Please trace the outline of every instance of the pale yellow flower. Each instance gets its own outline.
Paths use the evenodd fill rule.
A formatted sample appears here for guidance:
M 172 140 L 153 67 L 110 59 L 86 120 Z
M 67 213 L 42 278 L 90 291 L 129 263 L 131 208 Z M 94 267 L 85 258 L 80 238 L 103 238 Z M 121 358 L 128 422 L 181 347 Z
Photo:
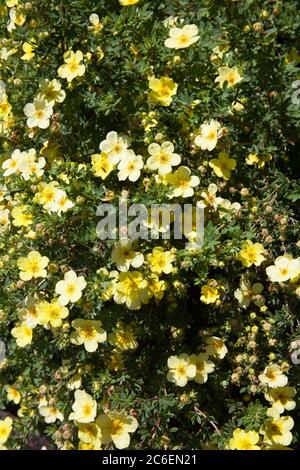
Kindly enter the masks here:
M 179 49 L 186 48 L 198 41 L 200 37 L 198 35 L 198 29 L 196 25 L 192 24 L 190 25 L 186 25 L 182 28 L 175 27 L 170 29 L 169 33 L 170 37 L 165 42 L 165 46 L 169 48 Z
M 16 404 L 16 405 L 20 403 L 21 399 L 21 395 L 19 391 L 15 388 L 11 386 L 7 386 L 6 388 L 7 398 L 8 401 L 11 401 Z
M 68 50 L 63 56 L 65 63 L 59 67 L 58 71 L 58 75 L 62 78 L 66 79 L 69 83 L 77 77 L 80 77 L 84 75 L 86 68 L 81 62 L 83 61 L 83 56 L 82 52 L 78 50 L 75 54 L 73 50 Z
M 171 186 L 168 196 L 171 199 L 176 197 L 180 197 L 187 198 L 193 196 L 194 192 L 194 188 L 200 184 L 200 181 L 199 177 L 191 174 L 191 170 L 185 166 L 181 166 L 173 173 L 171 173 L 166 176 L 168 184 Z
M 169 371 L 167 375 L 167 380 L 181 387 L 184 387 L 188 381 L 194 379 L 196 375 L 197 371 L 196 365 L 190 362 L 190 357 L 184 353 L 178 356 L 173 356 L 169 357 L 168 361 L 168 365 Z
M 267 413 L 270 419 L 267 419 L 264 424 L 260 430 L 260 432 L 264 437 L 264 442 L 271 445 L 276 444 L 287 446 L 292 442 L 293 435 L 290 431 L 294 427 L 294 423 L 293 419 L 289 416 L 285 416 L 281 417 L 278 412 L 275 408 L 270 408 Z
M 54 406 L 46 405 L 48 406 L 40 406 L 39 409 L 39 414 L 43 417 L 44 417 L 46 423 L 48 424 L 56 422 L 56 420 L 63 421 L 64 417 L 62 413 Z
M 189 359 L 190 363 L 190 364 L 195 365 L 196 369 L 196 374 L 194 378 L 192 379 L 196 382 L 200 384 L 207 382 L 208 378 L 208 374 L 214 371 L 215 365 L 210 359 L 209 361 L 209 355 L 206 353 L 201 353 L 198 355 L 192 354 Z
M 58 300 L 61 305 L 64 306 L 70 302 L 75 303 L 80 299 L 82 295 L 82 291 L 86 286 L 86 282 L 83 276 L 78 277 L 74 271 L 71 270 L 64 274 L 64 280 L 59 281 L 56 285 L 55 291 L 59 296 Z
M 211 336 L 213 337 L 206 338 L 205 343 L 206 341 L 206 353 L 209 355 L 218 357 L 219 359 L 223 359 L 227 353 L 228 351 L 227 347 L 226 346 L 224 340 L 215 336 Z
M 276 409 L 280 414 L 287 410 L 289 411 L 294 409 L 296 407 L 296 403 L 294 399 L 293 399 L 296 395 L 296 389 L 293 387 L 280 387 L 274 388 L 265 392 L 265 399 L 272 403 L 272 407 Z
M 220 134 L 221 124 L 217 121 L 212 119 L 210 122 L 206 122 L 200 127 L 199 134 L 195 138 L 195 144 L 203 150 L 212 151 L 216 147 Z
M 11 333 L 14 338 L 16 338 L 16 342 L 18 346 L 22 348 L 27 346 L 27 345 L 31 344 L 32 340 L 32 329 L 29 327 L 23 322 L 20 326 L 16 327 L 11 330 Z
M 47 273 L 46 268 L 49 262 L 49 260 L 46 256 L 42 256 L 38 251 L 32 251 L 25 257 L 18 258 L 17 265 L 20 270 L 20 275 L 19 273 L 20 278 L 24 281 L 28 281 L 34 278 L 43 278 L 47 277 Z
M 235 169 L 236 165 L 236 160 L 231 158 L 227 152 L 224 151 L 219 153 L 218 157 L 219 158 L 210 160 L 209 165 L 214 171 L 216 175 L 220 178 L 223 178 L 224 180 L 228 180 L 230 179 L 232 170 Z
M 286 254 L 275 259 L 275 264 L 266 268 L 266 272 L 272 283 L 273 282 L 285 282 L 291 279 L 296 278 L 300 275 L 300 258 L 294 259 L 290 255 Z
M 237 84 L 243 80 L 243 78 L 240 74 L 237 67 L 229 68 L 231 67 L 225 66 L 224 67 L 220 67 L 218 71 L 220 75 L 216 78 L 215 82 L 220 84 L 221 89 L 222 88 L 224 87 L 224 83 L 227 82 L 227 87 L 231 87 Z
M 128 239 L 122 239 L 116 243 L 112 251 L 112 257 L 111 255 L 112 262 L 116 264 L 119 271 L 124 272 L 128 271 L 131 267 L 136 268 L 141 267 L 144 261 L 144 257 L 143 254 L 135 250 L 132 246 L 132 242 Z
M 80 423 L 89 423 L 94 421 L 97 413 L 97 403 L 88 393 L 83 390 L 75 390 L 75 401 L 72 406 L 73 412 L 69 415 L 69 420 L 74 420 Z
M 91 352 L 95 352 L 98 347 L 98 343 L 102 343 L 106 341 L 107 337 L 107 334 L 103 328 L 101 328 L 102 324 L 101 320 L 86 320 L 80 318 L 72 321 L 72 326 L 76 331 L 71 334 L 70 342 L 76 345 L 84 345 L 86 351 Z
M 264 369 L 263 373 L 258 376 L 259 379 L 262 385 L 266 385 L 272 388 L 284 387 L 287 385 L 288 379 L 286 375 L 285 376 L 280 366 L 276 364 L 270 364 Z
M 113 443 L 117 449 L 122 449 L 127 448 L 130 444 L 130 433 L 135 432 L 138 426 L 137 419 L 123 412 L 111 412 L 108 414 L 104 414 L 100 415 L 96 422 L 98 426 L 100 426 L 102 433 L 102 443 L 105 444 Z
M 94 448 L 100 449 L 101 447 L 101 439 L 102 435 L 101 428 L 95 423 L 76 423 L 76 424 L 78 428 L 78 437 L 79 439 L 83 444 L 90 445 Z
M 170 141 L 165 141 L 160 145 L 156 143 L 149 144 L 148 151 L 151 156 L 147 161 L 148 168 L 152 171 L 158 171 L 160 175 L 166 175 L 172 171 L 172 166 L 177 166 L 181 162 L 181 158 L 178 154 L 174 153 L 174 146 Z

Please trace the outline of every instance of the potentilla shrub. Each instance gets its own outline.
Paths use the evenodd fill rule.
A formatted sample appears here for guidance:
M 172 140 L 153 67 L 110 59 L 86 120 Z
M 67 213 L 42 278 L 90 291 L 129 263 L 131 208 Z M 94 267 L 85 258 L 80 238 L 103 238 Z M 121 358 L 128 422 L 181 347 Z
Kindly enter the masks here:
M 300 271 L 298 218 L 300 190 L 297 174 L 299 170 L 300 65 L 300 14 L 297 0 L 107 0 L 31 0 L 2 0 L 0 8 L 0 116 L 1 160 L 0 181 L 1 285 L 0 310 L 0 443 L 1 449 L 25 449 L 36 434 L 48 437 L 48 449 L 217 449 L 260 450 L 299 448 L 299 410 L 296 397 L 300 382 L 300 334 L 299 319 Z M 111 225 L 123 206 L 141 205 L 147 210 L 139 218 L 141 234 L 146 229 L 149 237 L 134 238 L 125 223 L 103 238 L 102 208 L 112 208 Z M 168 220 L 163 213 L 172 205 L 180 208 L 187 204 L 190 212 L 188 225 L 177 212 Z M 204 212 L 204 240 L 193 215 Z M 175 224 L 184 227 L 182 237 L 175 237 Z

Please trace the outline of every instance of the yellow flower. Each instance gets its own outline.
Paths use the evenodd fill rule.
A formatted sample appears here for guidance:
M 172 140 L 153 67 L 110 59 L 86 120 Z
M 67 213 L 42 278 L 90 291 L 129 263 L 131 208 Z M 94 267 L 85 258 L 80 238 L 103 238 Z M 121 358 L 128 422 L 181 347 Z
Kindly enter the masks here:
M 62 413 L 54 406 L 49 406 L 45 405 L 47 406 L 40 406 L 39 409 L 39 414 L 44 417 L 46 423 L 48 424 L 56 422 L 56 420 L 63 421 L 64 417 Z
M 159 275 L 163 273 L 168 274 L 172 273 L 173 267 L 172 263 L 176 260 L 175 254 L 170 251 L 164 251 L 163 247 L 155 247 L 151 253 L 147 255 L 147 260 L 149 264 L 150 268 L 152 272 Z
M 251 166 L 251 165 L 256 166 L 260 169 L 264 168 L 266 163 L 272 160 L 272 156 L 270 155 L 265 156 L 261 156 L 251 153 L 253 154 L 249 154 L 246 159 L 246 163 Z
M 52 181 L 49 183 L 45 183 L 43 182 L 39 184 L 38 189 L 39 189 L 34 198 L 34 202 L 36 202 L 39 204 L 43 205 L 45 209 L 50 211 L 50 210 L 52 206 L 55 202 L 56 196 L 58 189 L 58 182 L 56 181 Z
M 14 207 L 11 212 L 12 218 L 13 218 L 13 222 L 12 222 L 14 226 L 19 227 L 23 226 L 26 227 L 32 224 L 33 222 L 33 218 L 31 214 L 25 213 L 28 209 L 28 205 L 19 205 L 21 206 Z
M 0 420 L 0 445 L 4 444 L 8 439 L 11 433 L 13 425 L 13 422 L 11 418 L 10 417 L 6 417 L 4 420 Z
M 214 171 L 217 176 L 226 180 L 230 180 L 232 170 L 235 169 L 236 165 L 236 160 L 232 159 L 227 152 L 224 151 L 220 153 L 219 154 L 217 159 L 212 159 L 209 163 L 209 165 Z
M 5 96 L 1 98 L 0 104 L 0 118 L 2 119 L 6 119 L 10 113 L 12 109 L 12 107 L 8 101 L 7 100 L 6 96 Z M 0 96 L 1 97 L 1 94 Z
M 107 154 L 103 152 L 100 154 L 93 154 L 91 157 L 92 161 L 92 165 L 93 171 L 95 175 L 102 178 L 102 180 L 105 180 L 109 174 L 110 174 L 114 167 L 114 165 L 108 161 L 108 154 Z
M 200 126 L 199 134 L 195 138 L 195 145 L 199 147 L 203 150 L 211 151 L 216 147 L 220 134 L 219 132 L 221 128 L 221 124 L 219 122 L 212 119 L 210 122 L 206 122 Z
M 213 53 L 210 57 L 210 59 L 213 63 L 217 64 L 220 63 L 225 53 L 229 50 L 229 46 L 225 43 L 217 46 L 213 49 Z
M 12 403 L 19 404 L 21 400 L 21 395 L 19 391 L 16 388 L 9 386 L 6 387 L 7 399 L 8 401 L 12 401 L 14 402 Z
M 134 150 L 128 150 L 126 155 L 121 160 L 118 165 L 118 171 L 119 169 L 118 177 L 119 181 L 124 181 L 128 178 L 130 182 L 134 182 L 138 180 L 141 174 L 141 171 L 144 165 L 143 160 L 141 155 L 135 155 Z
M 219 75 L 220 76 L 216 78 L 215 82 L 220 84 L 221 89 L 222 88 L 224 87 L 224 83 L 227 82 L 227 87 L 231 87 L 242 81 L 243 79 L 240 74 L 237 67 L 232 68 L 225 66 L 224 67 L 220 67 L 218 71 Z
M 202 208 L 211 207 L 216 210 L 216 209 L 224 203 L 224 199 L 216 196 L 218 189 L 217 185 L 213 183 L 211 183 L 205 191 L 204 189 L 201 193 L 202 201 L 197 202 L 197 207 Z
M 215 365 L 212 361 L 209 360 L 209 355 L 205 353 L 201 353 L 198 355 L 192 354 L 189 358 L 190 364 L 191 364 L 195 365 L 196 369 L 196 374 L 194 378 L 193 379 L 197 383 L 202 384 L 208 381 L 208 374 L 214 371 Z
M 136 271 L 130 272 L 122 272 L 120 273 L 118 281 L 113 284 L 114 300 L 117 304 L 121 304 L 126 303 L 127 308 L 134 310 L 139 310 L 142 304 L 147 304 L 149 299 L 148 286 L 148 282 L 144 279 L 142 274 Z
M 165 141 L 160 145 L 156 143 L 149 144 L 148 151 L 151 156 L 147 161 L 147 165 L 150 170 L 155 172 L 157 169 L 160 175 L 166 175 L 172 171 L 172 166 L 177 166 L 181 162 L 181 158 L 178 154 L 174 153 L 174 146 L 170 141 Z
M 170 38 L 165 41 L 165 46 L 169 48 L 179 49 L 186 48 L 198 41 L 200 37 L 198 35 L 198 29 L 196 25 L 192 24 L 190 25 L 186 25 L 182 28 L 177 28 L 175 27 L 170 29 L 169 34 Z
M 129 270 L 131 265 L 134 269 L 135 268 L 141 267 L 144 261 L 144 257 L 142 253 L 135 251 L 132 247 L 132 242 L 128 239 L 122 239 L 116 243 L 112 251 L 112 257 L 111 255 L 112 262 L 116 264 L 119 271 L 124 272 Z
M 100 143 L 99 147 L 102 153 L 106 154 L 109 163 L 113 165 L 117 164 L 128 156 L 129 148 L 131 140 L 128 136 L 124 135 L 118 135 L 118 133 L 114 131 L 110 131 L 106 136 L 106 138 Z
M 208 355 L 215 356 L 219 358 L 219 359 L 223 359 L 227 353 L 228 351 L 223 339 L 213 336 L 212 337 L 206 338 L 205 343 L 206 341 L 206 351 Z
M 47 105 L 53 106 L 57 103 L 61 103 L 65 100 L 66 94 L 64 90 L 62 90 L 62 88 L 61 83 L 57 80 L 56 79 L 50 80 L 46 79 L 42 79 L 39 84 L 39 96 L 49 104 Z
M 11 330 L 11 333 L 14 338 L 16 338 L 16 342 L 19 347 L 24 347 L 32 343 L 32 329 L 29 327 L 23 322 L 19 327 L 16 327 Z
M 114 332 L 108 335 L 108 339 L 109 343 L 113 345 L 117 350 L 124 351 L 131 349 L 132 350 L 136 349 L 138 345 L 135 335 L 131 326 L 130 325 L 126 325 L 122 322 L 117 322 L 116 328 Z
M 18 5 L 19 1 L 20 0 L 6 0 L 6 2 L 5 2 L 7 7 L 11 8 L 17 5 Z
M 60 305 L 57 299 L 53 299 L 50 303 L 45 301 L 41 302 L 36 305 L 36 309 L 38 317 L 38 323 L 42 325 L 47 328 L 51 327 L 54 328 L 58 328 L 62 326 L 62 320 L 68 316 L 69 312 L 66 307 Z
M 49 127 L 50 123 L 50 119 L 53 113 L 53 107 L 48 104 L 45 100 L 40 97 L 35 97 L 33 103 L 27 103 L 24 108 L 24 115 L 28 118 L 26 122 L 29 128 L 39 127 L 41 129 L 45 129 Z
M 81 63 L 83 59 L 83 53 L 78 50 L 75 54 L 71 49 L 64 53 L 64 57 L 65 64 L 61 65 L 58 70 L 58 75 L 62 78 L 66 79 L 69 83 L 77 77 L 83 76 L 85 72 L 85 66 Z
M 188 381 L 194 379 L 196 375 L 197 370 L 195 364 L 190 363 L 190 358 L 187 354 L 183 353 L 178 356 L 169 356 L 167 364 L 169 369 L 170 369 L 167 375 L 167 380 L 174 383 L 178 386 L 183 387 L 187 384 Z
M 159 277 L 155 274 L 151 274 L 151 275 L 147 277 L 148 284 L 149 290 L 149 295 L 150 297 L 154 296 L 155 299 L 160 300 L 163 298 L 165 290 L 167 289 L 167 283 L 163 280 L 159 280 Z
M 166 77 L 161 77 L 160 79 L 153 77 L 149 81 L 149 88 L 152 90 L 149 94 L 150 99 L 155 103 L 159 103 L 164 106 L 169 106 L 172 101 L 172 96 L 176 95 L 178 86 L 178 84 L 173 81 L 172 78 Z
M 94 13 L 90 15 L 89 20 L 92 26 L 88 27 L 94 32 L 92 33 L 97 34 L 103 29 L 103 25 L 100 21 L 99 15 Z
M 294 425 L 294 421 L 290 416 L 286 416 L 280 417 L 278 412 L 275 408 L 271 408 L 266 412 L 271 419 L 266 420 L 260 431 L 260 432 L 264 437 L 264 442 L 271 445 L 276 444 L 287 446 L 291 443 L 293 437 L 291 432 L 290 432 Z
M 50 260 L 46 256 L 42 256 L 39 252 L 35 251 L 31 251 L 26 258 L 24 257 L 18 258 L 17 265 L 20 270 L 20 275 L 19 273 L 20 278 L 24 281 L 28 281 L 34 278 L 39 278 L 39 277 L 43 278 L 47 277 L 47 273 L 46 268 Z
M 39 189 L 34 198 L 34 202 L 43 205 L 44 209 L 48 212 L 56 212 L 59 216 L 63 212 L 65 212 L 74 206 L 74 203 L 68 199 L 66 192 L 63 190 L 59 189 L 57 181 L 52 181 L 48 184 L 43 182 L 39 184 Z
M 133 5 L 139 2 L 139 0 L 119 0 L 119 3 L 123 6 L 128 6 Z
M 33 38 L 31 43 L 25 42 L 22 46 L 23 52 L 24 50 L 24 55 L 20 56 L 23 61 L 30 61 L 33 57 L 34 59 L 35 53 L 34 51 L 36 47 L 37 47 Z
M 97 412 L 97 403 L 88 393 L 83 390 L 75 390 L 75 401 L 72 406 L 73 412 L 69 415 L 69 420 L 74 420 L 80 423 L 88 423 L 93 422 L 96 416 Z
M 112 441 L 117 449 L 122 449 L 127 448 L 130 444 L 130 433 L 135 432 L 138 426 L 138 423 L 135 417 L 130 416 L 123 412 L 111 412 L 108 414 L 101 414 L 97 420 L 97 424 L 101 427 L 102 435 L 102 444 L 108 444 Z
M 101 439 L 102 435 L 101 428 L 95 423 L 76 423 L 76 424 L 78 428 L 78 438 L 81 442 L 85 444 L 89 444 L 94 448 L 100 449 L 101 447 Z
M 253 431 L 249 431 L 247 432 L 239 428 L 238 428 L 234 430 L 233 435 L 229 442 L 229 446 L 231 450 L 260 450 L 260 448 L 257 444 L 259 440 L 259 435 L 257 432 Z
M 240 306 L 245 309 L 249 306 L 252 301 L 256 305 L 261 306 L 264 301 L 264 297 L 260 295 L 264 291 L 264 286 L 260 283 L 255 283 L 252 285 L 250 281 L 246 277 L 242 277 L 240 284 L 240 288 L 236 289 L 234 293 L 234 297 L 238 300 Z
M 262 262 L 263 262 L 265 258 L 262 254 L 264 250 L 264 248 L 262 244 L 258 243 L 254 243 L 250 240 L 246 240 L 243 244 L 241 249 L 237 256 L 237 259 L 240 260 L 245 267 L 249 267 L 253 265 L 253 264 L 256 266 L 260 266 Z
M 288 411 L 292 410 L 296 407 L 296 403 L 293 399 L 296 394 L 295 388 L 291 387 L 278 387 L 267 391 L 265 394 L 265 399 L 272 403 L 272 407 L 276 409 L 280 414 L 284 412 L 284 410 L 288 410 Z
M 107 334 L 104 329 L 101 328 L 102 324 L 101 320 L 85 320 L 80 318 L 72 321 L 72 326 L 76 331 L 71 334 L 70 342 L 76 345 L 84 345 L 86 351 L 91 352 L 96 351 L 98 347 L 98 343 L 102 343 L 106 341 L 107 337 Z
M 283 387 L 287 385 L 288 379 L 283 373 L 283 372 L 279 365 L 275 364 L 270 364 L 264 369 L 263 373 L 259 375 L 259 379 L 262 385 L 266 385 L 270 387 L 270 388 L 274 388 Z
M 70 302 L 75 303 L 80 299 L 82 295 L 82 291 L 86 286 L 86 282 L 83 276 L 78 277 L 74 271 L 71 270 L 64 274 L 64 280 L 59 281 L 56 285 L 55 292 L 59 295 L 58 302 L 63 306 L 67 305 Z
M 286 254 L 275 259 L 275 264 L 266 268 L 266 272 L 272 283 L 273 282 L 285 282 L 291 279 L 296 278 L 300 275 L 300 258 L 294 259 L 290 255 Z
M 209 279 L 206 284 L 201 287 L 201 294 L 200 300 L 204 303 L 208 304 L 215 303 L 220 299 L 220 292 L 221 288 L 220 287 L 214 279 Z
M 171 199 L 175 197 L 181 197 L 185 198 L 193 196 L 194 192 L 193 188 L 199 185 L 200 183 L 199 177 L 191 174 L 191 170 L 185 166 L 181 166 L 173 173 L 168 174 L 166 177 L 168 183 L 171 187 L 168 197 Z
M 231 115 L 233 111 L 238 112 L 240 112 L 244 110 L 245 106 L 242 102 L 238 101 L 234 102 L 233 102 L 230 108 L 229 114 L 230 113 Z M 245 99 L 244 102 L 246 101 Z
M 11 8 L 9 12 L 9 15 L 10 21 L 7 26 L 7 30 L 10 32 L 12 32 L 15 28 L 16 30 L 16 24 L 17 26 L 21 26 L 25 23 L 26 19 L 26 15 L 20 10 L 15 9 L 17 8 Z

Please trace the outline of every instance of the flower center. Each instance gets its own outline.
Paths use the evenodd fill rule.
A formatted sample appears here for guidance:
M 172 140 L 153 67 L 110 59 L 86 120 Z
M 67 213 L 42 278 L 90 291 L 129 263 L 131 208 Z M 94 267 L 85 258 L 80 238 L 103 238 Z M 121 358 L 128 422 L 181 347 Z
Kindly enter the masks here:
M 92 406 L 89 404 L 85 404 L 83 407 L 82 413 L 84 417 L 86 417 L 90 416 L 90 415 L 92 411 Z
M 93 327 L 91 326 L 86 326 L 83 331 L 83 335 L 85 338 L 85 339 L 89 340 L 94 338 L 95 336 L 95 331 Z
M 187 35 L 183 34 L 179 37 L 179 41 L 182 45 L 186 45 L 189 41 L 189 37 Z
M 185 366 L 181 365 L 183 366 L 179 366 L 177 370 L 178 374 L 181 376 L 187 375 L 186 374 L 186 370 Z
M 70 284 L 68 285 L 66 290 L 67 294 L 71 295 L 74 294 L 75 290 L 75 288 L 74 284 Z

